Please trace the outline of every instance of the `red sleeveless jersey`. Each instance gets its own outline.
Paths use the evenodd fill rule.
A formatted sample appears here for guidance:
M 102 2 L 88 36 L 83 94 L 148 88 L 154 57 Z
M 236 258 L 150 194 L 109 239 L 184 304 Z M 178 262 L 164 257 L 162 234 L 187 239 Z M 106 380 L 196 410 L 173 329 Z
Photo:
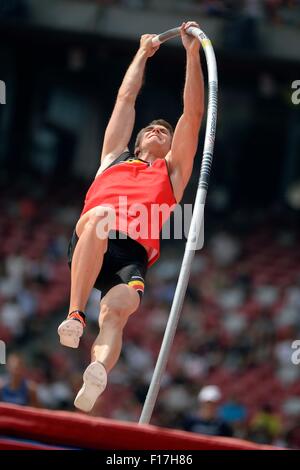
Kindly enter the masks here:
M 128 152 L 123 152 L 111 165 L 95 178 L 86 195 L 84 207 L 81 215 L 99 205 L 109 206 L 114 209 L 115 216 L 114 229 L 126 234 L 144 246 L 148 254 L 148 266 L 152 265 L 159 257 L 160 251 L 160 233 L 163 225 L 170 216 L 176 205 L 175 199 L 165 159 L 157 159 L 152 164 L 136 158 Z

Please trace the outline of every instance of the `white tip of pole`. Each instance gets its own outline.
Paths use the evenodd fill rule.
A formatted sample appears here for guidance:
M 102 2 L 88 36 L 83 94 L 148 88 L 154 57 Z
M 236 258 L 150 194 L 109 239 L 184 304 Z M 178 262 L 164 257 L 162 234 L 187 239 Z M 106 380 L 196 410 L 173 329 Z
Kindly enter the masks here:
M 158 35 L 156 36 L 152 39 L 152 44 L 154 47 L 160 45 L 161 43 L 159 39 L 159 36 Z

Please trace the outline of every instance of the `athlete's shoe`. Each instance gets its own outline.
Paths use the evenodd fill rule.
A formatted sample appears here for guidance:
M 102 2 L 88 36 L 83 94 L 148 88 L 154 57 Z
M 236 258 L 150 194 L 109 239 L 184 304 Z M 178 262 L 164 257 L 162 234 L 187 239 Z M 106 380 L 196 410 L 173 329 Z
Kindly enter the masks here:
M 72 312 L 68 315 L 67 319 L 62 322 L 58 328 L 58 334 L 60 338 L 60 343 L 65 346 L 73 348 L 78 348 L 80 339 L 81 335 L 82 336 L 85 325 L 85 317 L 84 313 L 77 310 L 77 311 Z
M 107 383 L 107 374 L 105 368 L 102 363 L 95 361 L 90 364 L 86 369 L 83 375 L 83 380 L 84 382 L 82 387 L 79 391 L 75 399 L 74 403 L 75 407 L 83 411 L 88 412 L 92 409 L 98 397 L 102 394 L 106 387 Z

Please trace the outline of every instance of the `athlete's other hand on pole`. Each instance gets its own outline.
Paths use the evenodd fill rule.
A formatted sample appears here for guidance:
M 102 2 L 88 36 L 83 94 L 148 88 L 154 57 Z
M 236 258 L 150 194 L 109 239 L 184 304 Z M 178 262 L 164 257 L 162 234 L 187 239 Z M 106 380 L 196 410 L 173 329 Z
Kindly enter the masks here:
M 186 31 L 190 26 L 199 28 L 199 24 L 193 21 L 188 21 L 190 22 L 185 22 L 181 24 L 180 30 L 182 41 L 183 44 L 187 52 L 194 52 L 199 53 L 200 46 L 200 42 L 199 39 L 187 33 Z
M 154 46 L 152 44 L 152 39 L 157 35 L 155 34 L 145 34 L 141 36 L 140 43 L 140 49 L 144 51 L 146 53 L 147 57 L 152 57 L 158 49 L 159 49 L 160 45 Z

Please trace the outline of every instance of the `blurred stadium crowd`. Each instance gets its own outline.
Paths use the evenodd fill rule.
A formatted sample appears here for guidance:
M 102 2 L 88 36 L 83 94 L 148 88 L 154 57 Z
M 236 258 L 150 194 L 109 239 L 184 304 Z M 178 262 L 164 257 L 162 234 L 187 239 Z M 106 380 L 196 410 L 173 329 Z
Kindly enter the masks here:
M 293 223 L 285 224 L 284 230 L 276 217 L 257 214 L 249 225 L 245 216 L 238 215 L 221 228 L 217 226 L 211 230 L 204 251 L 198 253 L 194 261 L 188 292 L 153 422 L 163 426 L 188 429 L 189 415 L 197 413 L 197 396 L 202 386 L 211 384 L 219 387 L 218 414 L 232 429 L 230 434 L 260 442 L 298 447 L 300 443 L 300 370 L 292 361 L 292 342 L 300 336 L 300 268 L 299 231 Z M 9 345 L 8 370 L 1 369 L 2 386 L 9 369 L 15 380 L 16 394 L 6 401 L 30 403 L 30 395 L 25 391 L 22 377 L 35 383 L 35 397 L 32 403 L 52 409 L 73 409 L 73 397 L 81 382 L 81 372 L 89 360 L 89 349 L 97 329 L 99 291 L 93 291 L 87 311 L 89 322 L 79 351 L 70 351 L 60 346 L 56 334 L 57 325 L 66 313 L 69 284 L 66 254 L 71 228 L 80 207 L 55 205 L 47 199 L 38 202 L 28 198 L 13 200 L 3 197 L 1 207 L 0 337 Z M 92 414 L 116 419 L 134 421 L 138 419 L 161 343 L 180 266 L 179 250 L 175 242 L 164 247 L 162 260 L 148 273 L 146 294 L 139 312 L 132 317 L 126 329 L 124 346 L 121 360 L 111 374 L 109 387 Z M 15 350 L 28 360 L 26 364 L 17 366 L 10 356 Z
M 293 362 L 293 342 L 300 338 L 300 233 L 298 225 L 300 201 L 299 130 L 299 109 L 291 104 L 290 90 L 294 69 L 284 62 L 272 63 L 255 56 L 247 64 L 241 56 L 218 55 L 222 76 L 216 153 L 210 190 L 204 249 L 196 254 L 183 311 L 152 422 L 158 425 L 210 434 L 231 435 L 263 443 L 300 448 L 300 367 Z M 0 400 L 55 409 L 74 410 L 73 400 L 82 382 L 82 373 L 89 361 L 90 348 L 97 330 L 99 294 L 93 290 L 87 310 L 88 324 L 79 350 L 69 350 L 59 345 L 56 329 L 67 313 L 70 278 L 67 263 L 68 242 L 81 209 L 87 182 L 96 168 L 99 137 L 110 112 L 117 85 L 132 53 L 124 48 L 114 56 L 108 39 L 99 53 L 98 37 L 81 50 L 78 38 L 42 36 L 27 37 L 9 35 L 8 45 L 0 41 L 1 62 L 8 85 L 8 103 L 0 109 L 0 184 L 4 183 L 0 193 L 0 337 L 7 345 L 7 366 L 0 365 Z M 161 260 L 147 274 L 145 296 L 139 311 L 130 320 L 126 328 L 121 360 L 110 375 L 108 388 L 91 414 L 121 420 L 138 421 L 162 340 L 179 271 L 184 245 L 175 240 L 163 243 Z M 176 8 L 180 11 L 193 11 L 233 21 L 247 33 L 261 20 L 278 28 L 283 25 L 294 27 L 300 25 L 300 0 L 246 0 L 242 1 L 200 0 L 157 1 L 153 0 L 88 0 L 101 5 L 122 5 L 134 8 Z M 161 106 L 174 120 L 179 111 L 182 83 L 178 71 L 179 62 L 163 62 L 154 63 L 147 85 L 139 111 L 143 124 Z M 0 20 L 30 17 L 30 0 L 1 0 Z M 196 182 L 195 174 L 190 189 L 192 199 Z M 162 81 L 173 72 L 172 83 Z M 235 45 L 241 46 L 240 35 L 236 35 Z

